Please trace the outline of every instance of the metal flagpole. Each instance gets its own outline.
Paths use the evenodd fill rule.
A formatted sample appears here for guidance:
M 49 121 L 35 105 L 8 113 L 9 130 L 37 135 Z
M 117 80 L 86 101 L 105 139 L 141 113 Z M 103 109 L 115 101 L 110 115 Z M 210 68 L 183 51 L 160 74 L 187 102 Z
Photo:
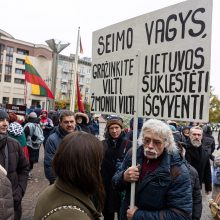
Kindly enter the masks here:
M 24 90 L 24 104 L 27 105 L 27 83 L 25 79 Z
M 72 88 L 73 86 L 70 100 L 70 110 L 74 112 L 75 108 L 75 104 L 76 88 L 76 82 L 78 71 L 78 52 L 79 48 L 80 34 L 80 27 L 78 27 L 77 45 L 76 48 L 75 61 L 75 67 L 74 71 L 72 75 L 72 81 L 73 83 Z M 73 63 L 72 68 L 74 64 L 74 63 Z
M 136 71 L 137 75 L 136 82 L 136 92 L 135 96 L 134 111 L 133 129 L 133 138 L 132 155 L 132 166 L 136 166 L 136 160 L 137 142 L 137 133 L 138 115 L 138 96 L 139 98 L 138 91 L 139 76 L 140 68 L 140 52 L 139 50 L 136 56 L 136 60 L 137 66 Z M 135 183 L 131 183 L 130 203 L 130 208 L 133 208 L 135 205 Z

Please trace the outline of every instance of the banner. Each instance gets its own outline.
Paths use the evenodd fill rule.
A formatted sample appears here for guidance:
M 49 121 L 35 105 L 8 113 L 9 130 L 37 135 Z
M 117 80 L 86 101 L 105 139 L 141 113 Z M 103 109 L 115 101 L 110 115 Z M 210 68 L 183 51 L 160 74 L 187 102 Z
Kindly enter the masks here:
M 91 111 L 95 113 L 118 114 L 133 115 L 135 99 L 138 97 L 138 117 L 178 120 L 190 121 L 194 120 L 199 121 L 208 121 L 209 91 L 211 40 L 212 0 L 195 0 L 193 1 L 187 1 L 153 12 L 130 19 L 93 32 L 92 67 L 91 98 Z M 138 94 L 134 93 L 136 92 L 135 83 L 138 79 Z M 139 79 L 137 77 L 139 71 Z

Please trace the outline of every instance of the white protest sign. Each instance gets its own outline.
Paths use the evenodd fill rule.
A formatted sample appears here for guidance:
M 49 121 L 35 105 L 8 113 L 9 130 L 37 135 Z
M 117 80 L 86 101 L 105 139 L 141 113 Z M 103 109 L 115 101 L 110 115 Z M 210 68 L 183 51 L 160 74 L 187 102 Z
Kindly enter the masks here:
M 133 115 L 135 99 L 138 96 L 138 116 L 148 118 L 169 119 L 189 121 L 208 121 L 209 93 L 210 60 L 211 50 L 211 31 L 212 9 L 212 0 L 190 0 L 153 12 L 130 19 L 93 32 L 92 70 L 91 95 L 91 111 L 96 113 L 119 114 Z M 137 79 L 137 63 L 140 63 L 139 72 L 139 78 Z M 135 91 L 136 79 L 138 82 L 138 94 Z M 137 51 L 141 55 L 137 58 Z

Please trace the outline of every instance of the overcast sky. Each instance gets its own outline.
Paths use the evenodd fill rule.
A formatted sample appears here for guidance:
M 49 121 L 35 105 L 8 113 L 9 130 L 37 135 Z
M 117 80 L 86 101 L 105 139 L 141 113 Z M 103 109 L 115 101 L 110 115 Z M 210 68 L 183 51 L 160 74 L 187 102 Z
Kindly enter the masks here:
M 143 0 L 130 1 L 126 0 L 113 0 L 109 1 L 99 0 L 81 0 L 79 1 L 69 0 L 10 0 L 1 1 L 0 28 L 10 34 L 15 38 L 21 40 L 37 44 L 45 44 L 45 40 L 53 38 L 72 43 L 61 53 L 67 55 L 71 53 L 75 53 L 76 49 L 77 32 L 79 25 L 81 29 L 81 36 L 84 53 L 83 56 L 87 56 L 91 57 L 92 51 L 92 32 L 112 24 L 159 9 L 184 1 L 182 0 L 155 0 L 151 1 Z M 211 76 L 210 84 L 214 87 L 215 92 L 220 98 L 220 58 L 218 54 L 220 53 L 220 27 L 219 23 L 220 19 L 220 0 L 213 0 L 213 15 L 212 38 Z

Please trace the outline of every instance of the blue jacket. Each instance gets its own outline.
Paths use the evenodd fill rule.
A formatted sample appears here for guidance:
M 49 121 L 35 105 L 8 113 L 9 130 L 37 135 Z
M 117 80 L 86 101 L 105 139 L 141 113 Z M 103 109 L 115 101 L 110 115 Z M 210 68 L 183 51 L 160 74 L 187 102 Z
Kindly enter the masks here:
M 192 197 L 191 182 L 189 172 L 187 166 L 178 153 L 168 154 L 165 150 L 163 158 L 158 168 L 154 171 L 144 177 L 144 179 L 136 184 L 135 204 L 138 208 L 133 217 L 132 220 L 140 220 L 138 219 L 147 220 L 158 220 L 162 219 L 167 220 L 187 220 L 191 219 L 192 205 Z M 131 166 L 132 162 L 131 158 L 131 154 L 129 151 L 124 160 L 120 170 L 115 174 L 112 180 L 115 189 L 121 191 L 125 190 L 125 196 L 121 207 L 120 220 L 126 219 L 126 212 L 129 206 L 130 200 L 130 184 L 123 181 L 123 174 L 126 169 Z M 142 165 L 144 157 L 143 146 L 140 146 L 137 151 L 137 164 Z
M 55 173 L 53 172 L 52 165 L 52 161 L 56 151 L 58 149 L 58 145 L 59 145 L 61 141 L 68 133 L 63 130 L 60 126 L 57 126 L 55 129 L 54 133 L 51 134 L 48 138 L 46 142 L 45 148 L 44 163 L 44 170 L 46 178 L 48 179 L 50 183 L 53 183 L 55 181 L 56 177 Z
M 96 123 L 94 120 L 95 119 L 93 119 L 90 124 L 89 127 L 91 131 L 92 134 L 95 135 L 99 135 L 99 119 Z

